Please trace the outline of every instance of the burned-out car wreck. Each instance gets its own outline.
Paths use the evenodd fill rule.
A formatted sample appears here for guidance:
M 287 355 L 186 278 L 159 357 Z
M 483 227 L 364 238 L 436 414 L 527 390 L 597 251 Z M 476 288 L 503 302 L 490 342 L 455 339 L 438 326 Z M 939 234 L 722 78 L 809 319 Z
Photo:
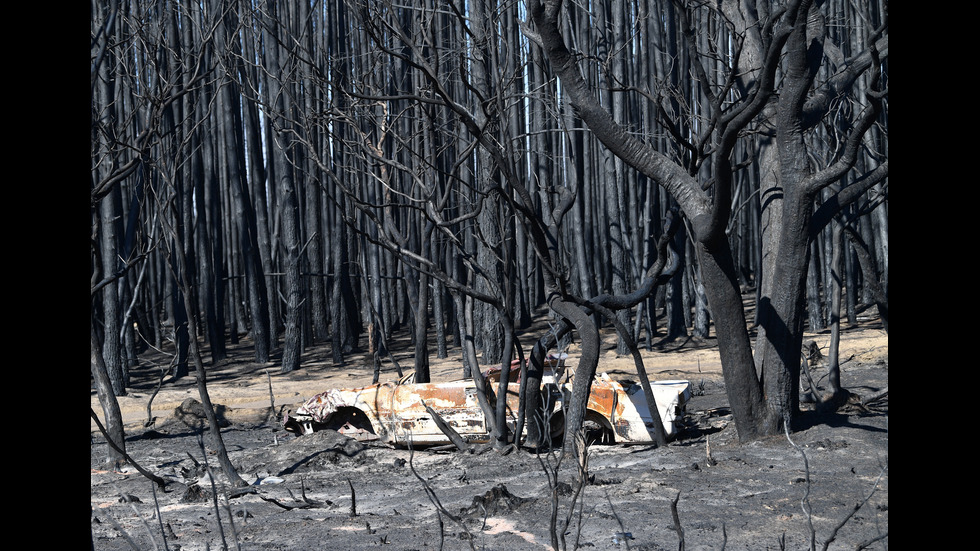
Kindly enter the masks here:
M 449 444 L 450 440 L 427 410 L 427 405 L 468 443 L 488 442 L 491 438 L 489 425 L 478 401 L 476 382 L 471 378 L 429 383 L 414 383 L 414 372 L 396 380 L 360 388 L 327 390 L 312 397 L 293 411 L 287 411 L 282 420 L 285 430 L 301 435 L 329 428 L 359 440 L 380 440 L 394 446 Z M 590 390 L 585 420 L 593 432 L 600 433 L 591 440 L 602 443 L 654 443 L 654 427 L 646 397 L 641 385 L 628 381 L 618 382 L 603 373 L 595 377 Z M 685 380 L 650 381 L 651 388 L 667 437 L 675 436 L 685 412 L 686 405 L 691 396 L 690 383 Z M 542 383 L 544 392 L 550 396 L 550 433 L 557 437 L 564 432 L 563 404 L 571 397 L 572 383 L 562 379 L 564 360 L 549 357 Z M 521 372 L 515 364 L 507 393 L 508 424 L 512 430 L 516 426 Z M 480 374 L 494 397 L 499 395 L 499 369 L 491 369 Z

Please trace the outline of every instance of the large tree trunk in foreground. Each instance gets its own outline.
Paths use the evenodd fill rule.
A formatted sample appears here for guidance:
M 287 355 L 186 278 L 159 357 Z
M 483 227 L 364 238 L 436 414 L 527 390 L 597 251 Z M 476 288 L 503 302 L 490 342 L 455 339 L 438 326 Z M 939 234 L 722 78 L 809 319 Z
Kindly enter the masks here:
M 809 259 L 815 194 L 852 170 L 863 137 L 874 122 L 882 105 L 877 87 L 879 63 L 876 44 L 871 37 L 867 65 L 855 64 L 849 76 L 870 68 L 868 105 L 852 118 L 837 159 L 818 170 L 812 166 L 805 131 L 821 118 L 820 94 L 812 94 L 817 70 L 823 60 L 823 21 L 819 6 L 807 1 L 791 2 L 784 11 L 774 13 L 773 27 L 769 27 L 758 65 L 740 73 L 747 79 L 743 97 L 723 109 L 721 97 L 731 83 L 712 83 L 703 69 L 699 74 L 707 103 L 718 101 L 711 110 L 718 123 L 703 140 L 711 146 L 694 152 L 708 157 L 704 162 L 705 181 L 639 139 L 619 123 L 596 100 L 592 85 L 583 78 L 579 58 L 568 50 L 559 29 L 562 0 L 531 0 L 528 5 L 537 35 L 570 102 L 597 138 L 627 164 L 657 182 L 674 198 L 689 219 L 711 312 L 715 319 L 724 378 L 741 440 L 778 433 L 798 412 L 800 360 L 807 265 Z M 731 248 L 725 232 L 731 212 L 734 149 L 743 132 L 771 105 L 771 97 L 778 97 L 775 116 L 767 120 L 775 129 L 778 169 L 768 166 L 763 170 L 777 170 L 783 198 L 776 226 L 768 228 L 762 239 L 775 238 L 771 286 L 759 300 L 759 374 L 755 367 Z M 887 175 L 887 159 L 864 176 L 861 185 L 842 190 L 831 203 L 838 209 Z M 690 11 L 678 10 L 682 29 L 693 48 L 697 30 Z M 854 82 L 843 79 L 832 83 L 845 88 Z M 746 8 L 742 14 L 750 21 L 757 15 Z M 742 6 L 734 2 L 723 2 L 725 9 Z
M 760 325 L 765 328 L 765 339 L 757 344 L 757 354 L 761 354 L 760 370 L 768 409 L 762 421 L 763 434 L 771 434 L 779 430 L 781 421 L 791 422 L 798 412 L 799 402 L 801 352 L 803 337 L 803 323 L 806 317 L 806 278 L 810 254 L 810 243 L 806 236 L 813 202 L 810 197 L 796 197 L 796 192 L 787 186 L 783 204 L 783 217 L 794 216 L 797 220 L 783 220 L 784 231 L 780 239 L 779 261 L 776 265 L 771 289 L 758 304 Z M 805 228 L 801 236 L 798 228 Z
M 755 372 L 737 277 L 727 237 L 724 233 L 726 210 L 713 210 L 710 198 L 702 192 L 700 184 L 681 167 L 635 138 L 624 128 L 616 124 L 595 100 L 590 87 L 580 75 L 576 59 L 566 47 L 557 22 L 561 3 L 556 1 L 544 3 L 533 1 L 529 10 L 542 45 L 563 85 L 569 99 L 587 125 L 600 141 L 631 166 L 661 184 L 677 201 L 691 223 L 701 262 L 706 294 L 716 323 L 723 370 L 740 438 L 751 439 L 763 431 L 775 430 L 760 423 L 765 411 Z M 731 183 L 730 164 L 718 161 L 717 169 L 720 174 L 719 188 Z M 720 208 L 727 206 L 722 198 Z M 580 371 L 588 368 L 580 366 Z

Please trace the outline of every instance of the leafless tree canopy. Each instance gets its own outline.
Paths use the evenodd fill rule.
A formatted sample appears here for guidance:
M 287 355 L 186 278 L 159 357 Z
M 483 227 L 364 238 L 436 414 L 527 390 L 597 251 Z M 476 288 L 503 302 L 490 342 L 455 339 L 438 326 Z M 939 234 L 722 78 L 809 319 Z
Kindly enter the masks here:
M 598 361 L 598 329 L 611 326 L 620 333 L 620 354 L 665 338 L 703 337 L 716 332 L 740 437 L 779 433 L 798 411 L 802 329 L 822 329 L 873 304 L 887 324 L 888 222 L 888 45 L 887 2 L 630 0 L 589 3 L 536 0 L 523 2 L 407 0 L 327 0 L 320 2 L 110 0 L 91 4 L 91 253 L 93 369 L 111 433 L 121 434 L 110 403 L 127 391 L 128 373 L 146 347 L 172 347 L 176 377 L 223 359 L 226 344 L 250 338 L 258 362 L 276 361 L 282 371 L 301 369 L 304 349 L 328 345 L 339 370 L 352 350 L 372 350 L 381 363 L 396 331 L 411 334 L 419 382 L 428 379 L 428 357 L 462 350 L 466 376 L 488 363 L 501 365 L 505 382 L 512 359 L 531 359 L 532 368 L 522 384 L 533 386 L 542 355 L 572 337 L 583 343 L 577 377 L 590 382 Z M 545 307 L 559 329 L 525 351 L 513 336 Z M 503 407 L 482 397 L 486 414 L 503 425 Z M 746 320 L 742 295 L 753 297 L 757 307 Z M 676 211 L 677 231 L 658 244 Z M 576 403 L 584 404 L 588 384 L 576 389 Z M 210 357 L 202 359 L 196 343 L 207 343 Z

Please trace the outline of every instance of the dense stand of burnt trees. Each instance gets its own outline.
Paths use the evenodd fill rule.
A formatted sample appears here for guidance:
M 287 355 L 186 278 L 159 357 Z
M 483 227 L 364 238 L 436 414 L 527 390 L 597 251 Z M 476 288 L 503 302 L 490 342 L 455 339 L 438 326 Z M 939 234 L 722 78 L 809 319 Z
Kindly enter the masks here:
M 596 323 L 620 329 L 622 354 L 633 344 L 718 331 L 730 391 L 743 437 L 773 432 L 796 411 L 801 329 L 822 329 L 840 315 L 830 297 L 843 286 L 843 319 L 854 321 L 862 306 L 875 303 L 887 324 L 887 2 L 814 1 L 701 3 L 660 0 L 604 1 L 589 3 L 428 0 L 325 0 L 320 2 L 111 0 L 92 3 L 92 372 L 105 394 L 125 395 L 129 372 L 147 346 L 172 350 L 176 375 L 188 374 L 191 343 L 206 342 L 210 363 L 223 359 L 226 345 L 248 336 L 258 362 L 275 361 L 284 372 L 301 368 L 304 349 L 326 344 L 339 370 L 353 350 L 371 350 L 382 363 L 394 332 L 406 329 L 414 341 L 420 381 L 428 378 L 428 356 L 462 352 L 464 373 L 527 355 L 513 337 L 546 304 L 566 333 L 594 346 Z M 674 209 L 683 219 L 671 241 L 678 265 L 670 280 L 633 297 L 650 279 L 665 218 Z M 759 307 L 749 321 L 736 312 L 744 292 L 754 293 Z M 583 349 L 583 380 L 591 379 L 597 359 Z M 747 323 L 760 328 L 755 344 L 748 341 Z

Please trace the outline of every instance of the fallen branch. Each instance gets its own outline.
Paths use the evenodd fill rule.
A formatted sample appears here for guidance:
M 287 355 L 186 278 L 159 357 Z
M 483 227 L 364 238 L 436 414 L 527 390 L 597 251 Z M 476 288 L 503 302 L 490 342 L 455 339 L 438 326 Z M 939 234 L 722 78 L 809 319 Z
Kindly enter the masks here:
M 319 501 L 308 498 L 305 492 L 305 484 L 301 479 L 301 498 L 297 499 L 287 487 L 287 491 L 294 500 L 294 503 L 285 503 L 270 497 L 263 495 L 254 488 L 243 489 L 233 497 L 246 494 L 254 494 L 262 500 L 273 504 L 286 510 L 320 508 L 329 506 L 333 503 L 329 501 Z
M 162 489 L 166 489 L 166 483 L 164 479 L 153 474 L 143 468 L 136 462 L 122 449 L 116 444 L 108 434 L 94 410 L 90 406 L 91 416 L 96 423 L 101 433 L 106 439 L 107 443 L 117 452 L 122 455 L 126 462 L 131 464 L 143 475 L 155 483 Z
M 307 509 L 323 507 L 325 504 L 321 502 L 307 501 L 299 501 L 294 504 L 287 504 L 273 498 L 265 496 L 254 490 L 245 493 L 253 493 L 262 500 L 273 504 L 281 508 L 286 510 L 303 509 Z
M 865 398 L 861 402 L 863 406 L 867 406 L 875 402 L 883 401 L 887 398 L 888 394 L 888 386 L 881 390 L 876 393 Z
M 459 451 L 470 451 L 470 447 L 457 431 L 450 426 L 441 416 L 441 415 L 428 405 L 427 405 L 423 399 L 422 403 L 426 410 L 438 427 L 450 440 L 456 447 Z
M 888 532 L 879 535 L 873 538 L 864 541 L 858 544 L 855 551 L 859 551 L 865 549 L 878 541 L 882 540 L 888 537 Z
M 678 547 L 678 551 L 684 551 L 685 545 L 684 531 L 681 524 L 677 507 L 680 495 L 680 491 L 678 491 L 676 496 L 671 502 L 670 508 L 675 530 L 677 533 L 679 540 Z

